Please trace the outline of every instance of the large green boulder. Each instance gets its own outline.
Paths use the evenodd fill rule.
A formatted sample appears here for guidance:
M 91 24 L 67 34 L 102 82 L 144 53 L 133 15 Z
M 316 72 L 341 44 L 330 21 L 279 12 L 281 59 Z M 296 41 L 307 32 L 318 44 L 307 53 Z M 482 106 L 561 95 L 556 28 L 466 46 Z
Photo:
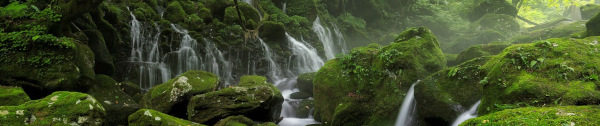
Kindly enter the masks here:
M 467 110 L 470 106 L 478 101 L 482 97 L 483 88 L 479 81 L 483 79 L 487 73 L 479 68 L 486 63 L 491 57 L 480 57 L 466 62 L 459 65 L 442 70 L 435 73 L 422 80 L 422 81 L 415 86 L 415 99 L 417 99 L 416 105 L 418 114 L 418 119 L 421 124 L 428 125 L 450 125 L 462 112 Z
M 597 14 L 591 19 L 586 23 L 587 32 L 587 36 L 599 36 L 600 34 L 600 13 Z
M 254 121 L 253 120 L 243 116 L 244 115 L 240 115 L 236 116 L 230 116 L 226 118 L 221 120 L 214 125 L 215 126 L 250 126 L 254 125 Z
M 509 15 L 513 17 L 517 16 L 518 10 L 513 6 L 505 0 L 484 0 L 478 5 L 471 9 L 471 11 L 468 15 L 468 19 L 471 21 L 475 21 L 481 18 L 486 14 L 491 13 L 498 14 L 502 14 Z
M 484 56 L 491 56 L 499 54 L 500 52 L 510 45 L 506 44 L 479 44 L 481 45 L 476 45 L 472 46 L 465 50 L 461 52 L 457 55 L 456 63 L 460 64 L 461 63 L 465 62 L 472 59 Z
M 309 96 L 312 96 L 313 94 L 313 80 L 315 76 L 315 73 L 303 73 L 305 74 L 300 74 L 297 79 L 297 80 L 296 88 L 298 88 L 300 92 L 305 92 L 309 94 Z
M 91 96 L 83 93 L 59 91 L 60 92 L 55 92 L 48 96 L 42 99 L 27 102 L 18 106 L 0 106 L 0 121 L 2 125 L 80 125 L 99 126 L 103 125 L 106 115 L 103 106 Z
M 31 100 L 29 97 L 21 87 L 4 86 L 0 86 L 0 106 L 14 106 L 19 105 L 26 102 Z
M 187 105 L 187 101 L 193 96 L 197 94 L 201 94 L 213 91 L 216 87 L 218 83 L 218 77 L 211 73 L 203 71 L 192 70 L 184 73 L 177 77 L 170 80 L 163 84 L 158 85 L 151 88 L 143 97 L 140 102 L 141 108 L 152 109 L 161 112 L 173 115 L 185 117 L 185 115 L 180 115 L 185 113 L 185 106 Z
M 463 126 L 486 125 L 486 126 L 493 125 L 526 125 L 530 126 L 551 125 L 555 126 L 560 125 L 567 126 L 584 125 L 589 126 L 596 125 L 600 125 L 600 106 L 595 105 L 593 106 L 567 106 L 545 107 L 529 107 L 513 109 L 509 109 L 493 113 L 479 117 L 468 120 L 459 125 Z
M 474 22 L 475 25 L 471 27 L 476 31 L 487 30 L 494 30 L 508 36 L 514 33 L 519 32 L 520 28 L 519 24 L 513 16 L 502 14 L 498 14 L 491 13 L 483 15 L 479 20 L 478 20 Z
M 132 114 L 128 117 L 128 121 L 129 125 L 136 126 L 206 126 L 201 124 L 200 124 L 190 121 L 171 116 L 167 114 L 159 112 L 154 110 L 148 109 L 141 109 L 136 112 Z
M 279 119 L 283 97 L 279 90 L 272 84 L 266 82 L 266 78 L 258 76 L 243 76 L 237 86 L 226 88 L 221 90 L 198 95 L 192 97 L 188 105 L 188 116 L 191 121 L 207 124 L 215 124 L 220 120 L 230 116 L 239 115 L 243 115 L 256 121 L 273 122 Z
M 445 68 L 446 60 L 434 35 L 427 28 L 421 27 L 419 28 L 409 28 L 398 36 L 394 42 L 387 46 L 380 48 L 366 48 L 362 47 L 353 49 L 349 55 L 328 61 L 316 74 L 314 79 L 315 119 L 326 125 L 394 125 L 399 109 L 406 94 L 412 83 L 424 78 L 428 75 L 437 71 Z
M 597 73 L 600 73 L 600 54 L 597 50 L 600 37 L 590 37 L 582 39 L 557 38 L 539 41 L 535 43 L 514 45 L 507 48 L 501 53 L 495 56 L 481 68 L 489 72 L 487 76 L 480 81 L 484 89 L 482 100 L 478 110 L 478 114 L 487 114 L 506 109 L 528 106 L 545 106 L 568 105 L 588 105 L 600 103 L 600 95 L 598 81 L 600 80 Z
M 561 20 L 557 20 L 557 21 L 546 24 L 542 24 L 545 25 L 550 25 L 549 26 L 545 28 L 539 28 L 534 30 L 534 28 L 530 28 L 531 31 L 527 33 L 523 33 L 517 36 L 514 36 L 506 41 L 513 44 L 526 43 L 530 43 L 542 40 L 553 38 L 569 38 L 574 34 L 580 32 L 586 31 L 585 24 L 587 22 L 583 21 L 572 22 Z M 574 36 L 577 37 L 586 37 L 584 36 Z
M 588 4 L 584 6 L 580 6 L 581 16 L 583 20 L 588 20 L 590 19 L 597 14 L 600 13 L 600 5 L 596 4 Z
M 139 107 L 137 103 L 133 98 L 128 95 L 119 87 L 118 83 L 111 78 L 105 75 L 98 74 L 95 78 L 95 84 L 91 86 L 89 91 L 87 93 L 91 95 L 102 104 L 105 109 L 107 115 L 111 116 L 105 120 L 105 125 L 127 125 L 128 120 L 128 116 L 132 114 L 137 111 Z

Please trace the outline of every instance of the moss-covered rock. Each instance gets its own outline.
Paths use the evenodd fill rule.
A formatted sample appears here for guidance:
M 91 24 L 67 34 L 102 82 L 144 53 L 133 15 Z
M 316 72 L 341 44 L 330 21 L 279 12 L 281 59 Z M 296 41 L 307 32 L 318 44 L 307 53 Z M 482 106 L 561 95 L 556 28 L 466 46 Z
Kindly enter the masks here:
M 600 34 L 600 13 L 597 14 L 586 23 L 587 32 L 587 36 L 599 36 Z
M 474 103 L 478 101 L 482 96 L 483 88 L 479 81 L 483 79 L 487 73 L 479 68 L 486 63 L 490 58 L 488 57 L 480 57 L 461 64 L 457 66 L 448 68 L 437 72 L 424 79 L 418 84 L 415 87 L 415 97 L 418 101 L 416 106 L 417 108 L 419 122 L 422 122 L 423 125 L 450 125 L 454 119 Z
M 455 41 L 451 47 L 445 50 L 445 52 L 449 53 L 453 53 L 455 54 L 463 51 L 474 45 L 491 43 L 495 41 L 500 41 L 506 39 L 507 36 L 504 34 L 494 30 L 483 30 L 485 31 L 478 32 L 470 35 L 464 36 Z
M 182 22 L 186 20 L 185 18 L 188 17 L 184 10 L 183 9 L 181 5 L 178 1 L 173 1 L 169 3 L 166 9 L 166 12 L 164 13 L 168 13 L 163 17 L 166 19 L 172 22 L 177 23 Z
M 128 121 L 129 125 L 138 126 L 206 126 L 201 124 L 200 124 L 190 121 L 171 116 L 167 114 L 159 112 L 154 110 L 148 109 L 141 109 L 136 112 L 132 114 L 128 117 Z
M 548 24 L 554 24 L 550 26 L 545 28 L 538 28 L 537 30 L 533 30 L 533 28 L 530 28 L 531 32 L 520 34 L 522 35 L 515 36 L 507 40 L 508 42 L 513 44 L 526 43 L 531 43 L 536 41 L 548 39 L 553 38 L 569 38 L 572 34 L 585 31 L 585 21 L 570 22 L 562 20 L 557 20 L 556 22 L 552 22 Z M 584 36 L 575 36 L 578 37 L 586 37 Z M 547 24 L 542 24 L 545 25 Z
M 103 106 L 91 96 L 83 93 L 58 91 L 60 92 L 55 92 L 43 99 L 30 101 L 18 106 L 0 106 L 0 122 L 4 125 L 82 125 L 99 126 L 103 125 L 106 115 Z
M 291 1 L 287 1 L 286 4 L 286 14 L 287 14 L 291 16 L 296 15 L 300 16 L 305 17 L 309 20 L 315 20 L 317 16 L 317 5 L 314 0 L 295 0 Z
M 238 6 L 239 9 L 242 14 L 241 13 L 242 21 L 246 24 L 246 28 L 251 29 L 255 29 L 257 24 L 253 24 L 249 21 L 256 22 L 261 21 L 260 17 L 259 12 L 250 5 L 246 3 L 242 2 L 240 2 Z M 236 8 L 236 7 L 231 6 L 233 7 L 230 7 L 226 8 L 224 17 L 223 21 L 227 24 L 237 24 L 241 25 L 243 24 L 238 24 L 241 22 L 238 16 L 238 14 Z
M 185 107 L 187 104 L 187 102 L 193 95 L 205 93 L 213 91 L 217 85 L 218 81 L 218 77 L 211 73 L 203 71 L 192 70 L 184 73 L 177 77 L 170 80 L 163 84 L 158 85 L 151 88 L 144 96 L 141 100 L 140 103 L 141 108 L 153 109 L 154 110 L 177 116 L 181 116 L 185 117 Z
M 489 13 L 484 15 L 480 19 L 475 22 L 475 26 L 471 29 L 475 29 L 476 31 L 487 30 L 494 30 L 499 32 L 507 36 L 520 30 L 520 26 L 514 17 L 509 15 Z
M 293 99 L 305 99 L 311 97 L 312 95 L 306 92 L 295 92 L 291 94 L 290 93 L 290 98 Z
M 531 125 L 529 126 L 538 125 L 600 125 L 600 120 L 597 119 L 600 118 L 600 106 L 557 106 L 555 107 L 529 107 L 513 109 L 509 109 L 493 113 L 479 117 L 468 120 L 459 125 L 463 126 L 486 125 Z
M 490 13 L 501 14 L 509 15 L 513 17 L 517 16 L 518 10 L 505 0 L 485 0 L 471 10 L 468 17 L 470 21 L 475 21 L 481 18 L 486 14 Z
M 296 86 L 300 91 L 301 92 L 305 92 L 309 94 L 311 97 L 313 94 L 313 82 L 315 75 L 315 73 L 303 73 L 305 74 L 300 74 L 297 79 L 297 83 Z
M 588 20 L 590 19 L 597 14 L 600 13 L 600 5 L 596 4 L 587 4 L 587 5 L 580 7 L 581 15 L 582 19 L 584 20 Z
M 487 56 L 492 56 L 498 54 L 507 47 L 511 45 L 503 44 L 481 44 L 479 45 L 475 45 L 459 53 L 456 59 L 456 63 L 459 64 L 478 57 Z
M 226 88 L 221 90 L 198 95 L 192 97 L 188 105 L 188 115 L 190 120 L 205 124 L 215 124 L 220 120 L 229 116 L 238 115 L 243 115 L 257 121 L 276 121 L 279 117 L 281 109 L 281 105 L 283 101 L 283 97 L 278 89 L 270 83 L 266 83 L 266 78 L 255 76 L 247 76 L 242 78 L 241 82 L 238 86 Z M 254 82 L 252 83 L 242 83 L 244 82 Z M 260 83 L 253 83 L 258 82 Z
M 0 86 L 0 106 L 16 106 L 31 100 L 21 87 L 2 86 Z
M 95 59 L 94 72 L 97 74 L 103 74 L 108 75 L 110 76 L 114 74 L 115 68 L 113 61 L 113 59 L 105 43 L 106 43 L 104 39 L 103 35 L 101 32 L 96 30 L 97 31 L 84 31 L 85 35 L 87 36 L 88 40 L 87 44 L 94 53 Z
M 270 21 L 266 21 L 264 22 L 263 22 L 259 29 L 259 36 L 267 42 L 273 43 L 275 42 L 279 42 L 281 43 L 276 43 L 281 45 L 281 47 L 285 47 L 287 46 L 283 46 L 285 42 L 286 39 L 285 32 L 286 31 L 284 27 L 283 23 L 274 22 Z
M 127 125 L 128 120 L 128 116 L 136 112 L 139 108 L 138 103 L 134 100 L 128 95 L 119 87 L 118 83 L 111 78 L 105 75 L 98 74 L 95 78 L 95 84 L 91 86 L 88 92 L 91 95 L 102 104 L 105 109 L 107 115 L 111 116 L 105 120 L 105 125 Z
M 446 61 L 440 48 L 437 40 L 428 29 L 422 27 L 420 28 L 411 28 L 400 34 L 393 43 L 380 49 L 368 48 L 354 48 L 349 55 L 329 61 L 316 73 L 314 81 L 315 119 L 319 120 L 326 125 L 393 125 L 405 94 L 413 82 L 423 78 L 432 73 L 445 68 Z
M 314 107 L 314 100 L 305 99 L 300 101 L 299 101 L 293 105 L 295 110 L 295 117 L 300 118 L 308 118 L 311 113 L 312 115 L 311 111 Z
M 544 106 L 567 105 L 583 105 L 596 104 L 600 103 L 600 94 L 598 86 L 598 77 L 600 62 L 600 54 L 597 50 L 599 37 L 590 37 L 585 39 L 578 39 L 558 38 L 539 41 L 535 43 L 514 45 L 507 48 L 501 53 L 490 60 L 482 68 L 489 72 L 487 76 L 481 82 L 484 86 L 484 90 L 482 101 L 478 111 L 479 114 L 487 114 L 505 109 L 527 106 Z
M 239 116 L 230 116 L 226 118 L 221 120 L 214 125 L 215 126 L 250 126 L 254 125 L 254 121 L 242 115 L 237 115 Z
M 123 81 L 125 82 L 121 82 L 117 84 L 121 89 L 124 92 L 128 95 L 133 97 L 133 96 L 137 95 L 141 95 L 141 90 L 140 86 L 133 83 L 129 81 Z

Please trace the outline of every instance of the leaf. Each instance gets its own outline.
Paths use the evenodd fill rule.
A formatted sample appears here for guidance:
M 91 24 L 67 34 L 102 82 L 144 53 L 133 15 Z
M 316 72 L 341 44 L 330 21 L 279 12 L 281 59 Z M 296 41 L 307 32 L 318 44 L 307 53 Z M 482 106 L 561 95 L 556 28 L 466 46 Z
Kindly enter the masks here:
M 36 35 L 38 36 L 35 36 L 31 39 L 34 41 L 35 41 L 41 37 L 42 36 Z
M 31 5 L 31 7 L 35 10 L 37 11 L 35 12 L 39 12 L 41 10 L 37 9 L 39 8 L 34 5 Z
M 537 60 L 536 62 L 535 60 L 531 62 L 530 67 L 531 68 L 532 68 L 537 64 Z

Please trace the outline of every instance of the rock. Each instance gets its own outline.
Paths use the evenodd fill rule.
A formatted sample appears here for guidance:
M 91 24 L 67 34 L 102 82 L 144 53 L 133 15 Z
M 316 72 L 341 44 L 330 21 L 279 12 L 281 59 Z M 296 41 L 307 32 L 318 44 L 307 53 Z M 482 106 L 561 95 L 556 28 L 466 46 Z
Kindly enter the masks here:
M 484 56 L 491 56 L 496 55 L 502 51 L 502 50 L 511 45 L 503 44 L 481 44 L 479 45 L 475 45 L 459 53 L 457 57 L 456 62 L 458 64 L 465 62 L 472 59 Z
M 105 125 L 127 125 L 128 116 L 136 112 L 139 108 L 138 104 L 132 97 L 128 95 L 119 87 L 118 83 L 111 78 L 105 75 L 97 75 L 95 78 L 95 84 L 91 86 L 89 91 L 87 93 L 94 97 L 102 104 L 105 109 L 107 115 L 111 116 L 105 120 Z
M 420 28 L 409 28 L 398 36 L 393 43 L 380 49 L 368 48 L 361 47 L 353 49 L 349 55 L 328 61 L 316 74 L 314 80 L 315 119 L 326 125 L 394 125 L 398 112 L 407 91 L 413 82 L 423 78 L 432 73 L 445 68 L 446 60 L 440 48 L 437 40 L 430 30 L 422 27 Z
M 600 13 L 600 5 L 596 4 L 588 4 L 584 6 L 580 6 L 581 16 L 583 20 L 588 20 L 590 19 L 597 14 Z
M 509 15 L 489 13 L 484 15 L 478 20 L 474 22 L 476 24 L 471 28 L 476 30 L 474 31 L 491 30 L 498 31 L 504 35 L 509 36 L 514 33 L 516 33 L 520 31 L 520 26 L 514 17 Z
M 152 109 L 157 111 L 166 113 L 177 117 L 180 116 L 185 117 L 185 106 L 187 105 L 187 101 L 194 95 L 201 94 L 213 91 L 217 85 L 218 81 L 218 77 L 211 73 L 203 71 L 192 70 L 184 73 L 183 74 L 164 83 L 153 87 L 144 95 L 140 102 L 141 108 Z
M 545 107 L 529 107 L 513 109 L 509 109 L 493 113 L 468 120 L 462 123 L 461 126 L 480 125 L 568 125 L 572 126 L 577 125 L 600 125 L 600 120 L 597 119 L 600 118 L 600 106 L 595 105 L 593 106 L 567 106 Z
M 516 44 L 525 43 L 530 43 L 542 40 L 553 38 L 568 38 L 572 36 L 572 34 L 585 31 L 585 21 L 570 22 L 566 21 L 559 20 L 552 22 L 551 22 L 547 24 L 542 24 L 544 25 L 548 25 L 547 27 L 543 28 L 537 28 L 537 30 L 533 30 L 533 28 L 528 29 L 531 30 L 529 33 L 524 33 L 518 36 L 515 36 L 508 40 L 507 39 L 508 43 Z M 586 36 L 584 35 L 580 35 L 582 36 L 577 36 L 575 37 L 583 38 Z
M 206 126 L 201 124 L 200 124 L 186 120 L 171 116 L 167 114 L 159 112 L 154 110 L 148 109 L 141 109 L 129 116 L 128 119 L 129 125 L 142 126 L 172 126 L 176 125 L 183 126 Z
M 484 16 L 484 15 L 489 13 L 502 14 L 509 15 L 513 17 L 517 16 L 518 10 L 505 0 L 486 0 L 482 2 L 479 5 L 472 9 L 468 17 L 470 21 L 475 21 L 479 19 Z
M 305 74 L 300 74 L 297 79 L 297 83 L 296 86 L 301 92 L 305 92 L 309 94 L 309 96 L 312 96 L 313 94 L 313 80 L 315 76 L 315 73 L 303 73 Z
M 311 109 L 315 108 L 314 107 L 314 100 L 305 99 L 298 102 L 297 101 L 297 105 L 294 105 L 295 111 L 295 117 L 300 118 L 308 118 L 311 113 Z
M 416 103 L 417 111 L 419 115 L 417 119 L 422 125 L 449 125 L 464 111 L 465 111 L 481 98 L 483 92 L 482 87 L 478 82 L 485 77 L 486 72 L 478 69 L 490 59 L 490 57 L 480 57 L 466 62 L 457 66 L 448 68 L 437 72 L 424 79 L 415 86 L 415 97 L 418 101 Z
M 596 14 L 596 16 L 592 17 L 586 24 L 587 32 L 587 36 L 599 36 L 600 34 L 600 13 Z
M 164 13 L 167 13 L 164 18 L 172 22 L 177 23 L 182 22 L 187 19 L 184 18 L 189 16 L 187 16 L 187 15 L 178 1 L 173 1 L 169 3 L 166 9 L 166 12 Z
M 88 39 L 89 39 L 88 44 L 90 48 L 94 53 L 95 59 L 94 72 L 97 74 L 103 74 L 111 76 L 114 74 L 115 69 L 112 56 L 109 52 L 109 51 L 105 43 L 104 38 L 102 33 L 96 30 L 97 31 L 84 31 L 84 32 Z
M 90 84 L 89 82 L 94 78 L 95 74 L 93 70 L 94 62 L 94 55 L 90 48 L 86 45 L 78 42 L 74 42 L 76 46 L 72 49 L 49 49 L 45 50 L 41 49 L 29 52 L 20 52 L 9 55 L 5 58 L 15 59 L 14 61 L 4 62 L 0 66 L 0 79 L 1 85 L 20 86 L 25 90 L 32 99 L 38 99 L 48 95 L 52 92 L 61 90 L 86 92 Z M 40 58 L 47 58 L 49 62 L 47 65 L 32 66 L 29 64 L 21 64 L 17 61 L 18 57 L 22 57 L 31 59 Z M 41 55 L 40 53 L 52 55 L 52 57 Z
M 119 85 L 120 89 L 128 95 L 133 97 L 133 96 L 137 95 L 141 95 L 142 94 L 141 92 L 141 88 L 137 85 L 129 81 L 123 81 L 125 82 L 121 82 L 116 85 Z
M 253 120 L 249 119 L 249 118 L 242 116 L 244 115 L 239 115 L 237 116 L 230 116 L 226 118 L 221 120 L 214 125 L 215 126 L 253 126 L 254 124 Z
M 474 45 L 483 44 L 493 43 L 495 41 L 500 41 L 505 39 L 508 37 L 503 34 L 497 31 L 493 30 L 483 30 L 485 31 L 478 32 L 470 35 L 464 36 L 455 41 L 451 47 L 445 50 L 446 52 L 451 53 L 459 53 L 470 47 Z
M 444 53 L 445 59 L 446 57 L 447 65 L 448 66 L 454 66 L 458 64 L 460 64 L 456 61 L 457 59 L 458 54 L 450 54 Z
M 267 42 L 273 43 L 276 42 L 279 44 L 282 43 L 282 44 L 287 40 L 285 34 L 285 29 L 283 23 L 274 22 L 270 21 L 266 21 L 260 26 L 259 31 L 259 36 Z M 285 46 L 279 45 L 281 46 L 279 47 L 287 47 Z
M 256 121 L 271 122 L 276 121 L 279 117 L 283 100 L 283 97 L 278 89 L 270 83 L 266 83 L 264 77 L 252 76 L 245 76 L 242 77 L 238 86 L 226 88 L 221 90 L 198 95 L 192 97 L 188 105 L 188 116 L 191 121 L 207 124 L 215 124 L 221 119 L 235 115 L 243 115 Z M 242 83 L 244 82 L 263 82 L 261 83 Z M 257 78 L 261 78 L 260 81 L 255 81 Z
M 55 92 L 48 96 L 42 99 L 27 102 L 18 106 L 0 106 L 0 121 L 4 125 L 80 125 L 99 126 L 103 125 L 106 114 L 102 105 L 91 96 L 83 93 L 59 91 L 60 92 Z
M 256 28 L 256 24 L 251 24 L 250 21 L 255 22 L 261 21 L 260 17 L 259 12 L 250 5 L 244 2 L 238 2 L 238 8 L 239 8 L 242 15 L 241 15 L 245 24 L 247 29 L 254 29 Z M 243 25 L 240 22 L 236 8 L 237 7 L 232 6 L 227 8 L 226 8 L 224 17 L 223 21 L 227 24 L 236 24 Z
M 508 47 L 498 55 L 495 56 L 481 68 L 489 72 L 487 76 L 480 81 L 484 89 L 482 100 L 477 113 L 481 115 L 500 111 L 504 109 L 526 106 L 544 106 L 567 105 L 590 105 L 600 103 L 600 94 L 596 83 L 599 79 L 596 73 L 600 73 L 600 63 L 599 52 L 595 50 L 600 46 L 597 43 L 600 37 L 591 37 L 583 39 L 557 38 L 544 40 L 529 44 L 519 44 Z
M 290 98 L 293 99 L 305 99 L 311 97 L 311 94 L 310 94 L 306 92 L 295 92 L 291 94 L 290 93 Z
M 306 17 L 307 19 L 312 21 L 316 19 L 318 13 L 317 8 L 317 4 L 312 0 L 294 0 L 292 1 L 287 1 L 286 4 L 286 14 L 290 16 L 298 15 L 299 16 Z
M 0 106 L 16 106 L 24 103 L 28 101 L 30 101 L 30 99 L 29 97 L 21 87 L 2 86 L 0 86 Z

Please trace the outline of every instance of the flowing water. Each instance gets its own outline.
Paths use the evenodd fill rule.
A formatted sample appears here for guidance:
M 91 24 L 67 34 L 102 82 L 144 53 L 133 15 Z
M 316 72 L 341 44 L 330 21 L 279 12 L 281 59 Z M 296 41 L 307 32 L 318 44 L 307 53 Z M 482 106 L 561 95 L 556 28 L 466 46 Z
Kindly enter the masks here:
M 416 101 L 414 98 L 414 89 L 415 85 L 419 83 L 421 81 L 419 80 L 412 84 L 412 85 L 409 89 L 403 102 L 397 119 L 396 122 L 395 126 L 410 126 L 414 124 L 413 118 L 416 113 Z
M 334 59 L 336 54 L 341 53 L 345 53 L 345 41 L 341 33 L 337 28 L 336 26 L 333 33 L 329 28 L 325 27 L 322 25 L 319 17 L 317 17 L 315 21 L 313 23 L 313 31 L 317 34 L 319 39 L 323 45 L 325 53 L 325 55 L 328 61 L 329 60 Z
M 480 99 L 479 101 L 478 101 L 467 111 L 463 113 L 458 117 L 457 118 L 453 123 L 452 126 L 457 126 L 463 122 L 469 119 L 477 117 L 477 114 L 476 114 L 478 106 L 480 105 L 481 101 Z

